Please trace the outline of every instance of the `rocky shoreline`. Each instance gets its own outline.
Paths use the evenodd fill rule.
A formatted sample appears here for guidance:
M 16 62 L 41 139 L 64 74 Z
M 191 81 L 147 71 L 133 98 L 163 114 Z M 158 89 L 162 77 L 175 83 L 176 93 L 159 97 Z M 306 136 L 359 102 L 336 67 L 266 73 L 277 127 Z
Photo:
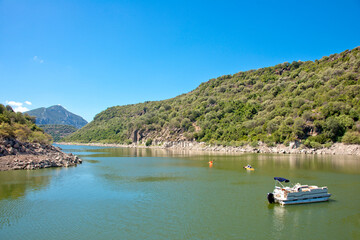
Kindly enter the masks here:
M 153 144 L 155 145 L 147 146 L 140 144 L 132 144 L 128 145 L 114 144 L 90 143 L 75 143 L 61 142 L 57 144 L 66 145 L 81 145 L 96 146 L 115 147 L 138 148 L 172 149 L 176 150 L 197 151 L 227 153 L 264 153 L 287 154 L 318 154 L 322 155 L 326 154 L 335 155 L 353 155 L 360 156 L 360 145 L 346 145 L 342 143 L 334 143 L 331 147 L 327 148 L 321 148 L 317 149 L 313 148 L 307 148 L 299 142 L 292 142 L 287 146 L 280 144 L 273 147 L 269 147 L 264 143 L 259 142 L 258 146 L 254 147 L 247 145 L 240 147 L 225 146 L 211 145 L 205 143 L 201 143 L 189 141 L 177 141 L 175 142 L 160 142 Z
M 78 157 L 72 154 L 68 154 L 61 151 L 61 148 L 50 145 L 35 143 L 21 142 L 15 139 L 11 138 L 2 138 L 0 141 L 0 171 L 11 170 L 18 170 L 22 169 L 31 170 L 44 168 L 57 167 L 64 167 L 75 166 L 82 163 L 82 160 Z

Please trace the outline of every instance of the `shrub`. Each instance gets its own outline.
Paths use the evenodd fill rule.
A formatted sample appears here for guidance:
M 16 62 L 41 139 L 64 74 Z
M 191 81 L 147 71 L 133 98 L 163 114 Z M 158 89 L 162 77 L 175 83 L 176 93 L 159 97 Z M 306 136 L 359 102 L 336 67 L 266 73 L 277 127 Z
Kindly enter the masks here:
M 322 144 L 319 143 L 314 141 L 311 141 L 311 139 L 307 139 L 304 143 L 305 146 L 311 148 L 316 148 L 314 149 L 322 148 Z
M 342 139 L 342 142 L 346 144 L 360 144 L 360 133 L 356 131 L 350 131 L 346 132 Z
M 180 125 L 182 129 L 183 128 L 184 130 L 188 130 L 192 125 L 190 119 L 186 118 L 185 118 L 181 121 Z
M 152 139 L 147 139 L 147 140 L 145 144 L 146 146 L 150 146 L 152 143 Z
M 258 145 L 258 141 L 255 140 L 251 142 L 250 146 L 253 147 L 257 147 Z
M 265 141 L 267 147 L 275 147 L 276 146 L 274 142 L 269 141 Z
M 32 132 L 30 136 L 29 137 L 30 142 L 35 142 L 43 144 L 51 144 L 52 142 L 52 137 L 50 135 L 42 133 L 43 132 L 35 131 L 37 132 Z
M 334 142 L 337 141 L 337 138 L 342 136 L 343 135 L 345 131 L 344 127 L 339 121 L 339 120 L 333 117 L 326 119 L 326 135 L 334 141 Z
M 0 136 L 14 136 L 14 132 L 12 127 L 7 123 L 4 122 L 0 124 Z
M 296 118 L 294 122 L 293 128 L 293 132 L 297 138 L 301 138 L 300 139 L 304 137 L 305 136 L 304 127 L 305 129 L 305 124 L 304 120 L 300 118 Z
M 310 146 L 313 148 L 317 149 L 322 148 L 322 144 L 315 142 L 311 141 L 313 142 L 310 142 Z
M 20 127 L 14 131 L 16 138 L 23 142 L 27 141 L 27 139 L 28 139 L 30 135 L 31 137 L 31 132 L 29 128 L 25 127 Z
M 324 144 L 329 141 L 329 137 L 328 139 L 325 134 L 320 134 L 316 136 L 310 136 L 308 139 L 313 142 L 318 142 L 316 143 Z

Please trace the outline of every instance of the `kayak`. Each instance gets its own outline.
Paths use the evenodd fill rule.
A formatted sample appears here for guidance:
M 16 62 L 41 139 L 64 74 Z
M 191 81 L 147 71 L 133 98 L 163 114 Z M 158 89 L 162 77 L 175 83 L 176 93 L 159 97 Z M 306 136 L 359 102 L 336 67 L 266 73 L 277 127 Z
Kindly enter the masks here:
M 254 171 L 255 169 L 253 167 L 249 166 L 245 166 L 243 167 L 247 170 Z

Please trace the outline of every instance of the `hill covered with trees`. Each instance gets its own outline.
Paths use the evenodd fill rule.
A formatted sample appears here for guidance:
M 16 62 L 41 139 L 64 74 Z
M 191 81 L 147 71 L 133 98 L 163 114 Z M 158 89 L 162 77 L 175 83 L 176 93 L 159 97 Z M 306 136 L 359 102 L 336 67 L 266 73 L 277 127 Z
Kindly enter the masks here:
M 30 116 L 26 114 L 19 113 L 15 113 L 11 107 L 0 104 L 0 138 L 14 138 L 22 142 L 34 142 L 46 144 L 50 144 L 52 141 L 52 137 L 44 132 L 44 131 L 35 124 L 35 118 Z
M 44 132 L 44 131 L 35 124 L 35 118 L 19 112 L 15 113 L 11 107 L 0 104 L 0 171 L 13 170 L 19 170 L 24 169 L 29 170 L 54 167 L 64 167 L 75 166 L 83 162 L 75 155 L 63 153 L 60 148 L 50 145 L 52 142 L 52 137 Z
M 44 130 L 44 132 L 52 136 L 54 141 L 57 142 L 61 140 L 63 138 L 73 133 L 78 130 L 78 129 L 73 126 L 69 125 L 54 125 L 49 124 L 45 125 L 38 125 L 40 128 Z
M 87 121 L 81 117 L 75 114 L 70 112 L 60 105 L 56 105 L 46 108 L 44 107 L 38 108 L 25 113 L 36 118 L 36 124 L 45 131 L 44 132 L 52 136 L 54 141 L 58 141 L 69 134 L 74 133 L 77 129 L 82 127 L 87 124 Z
M 226 145 L 239 146 L 246 144 L 256 145 L 258 141 L 266 142 L 269 146 L 279 143 L 288 143 L 295 140 L 300 141 L 309 147 L 315 147 L 328 146 L 335 142 L 360 144 L 360 47 L 313 61 L 295 61 L 291 63 L 286 62 L 278 65 L 219 77 L 203 83 L 193 91 L 168 100 L 158 101 L 152 101 L 131 105 L 111 107 L 96 115 L 93 121 L 75 133 L 67 137 L 66 141 L 72 142 L 127 143 L 158 144 L 165 141 L 175 141 L 184 140 Z

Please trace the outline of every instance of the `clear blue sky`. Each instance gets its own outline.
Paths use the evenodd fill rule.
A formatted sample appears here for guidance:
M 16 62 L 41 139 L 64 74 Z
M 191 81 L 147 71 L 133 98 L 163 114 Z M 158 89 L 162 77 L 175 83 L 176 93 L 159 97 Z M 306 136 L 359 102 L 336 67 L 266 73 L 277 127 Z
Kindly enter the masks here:
M 269 1 L 200 1 L 194 0 L 168 1 L 140 1 L 134 0 L 102 1 L 72 1 L 0 0 L 0 78 L 1 86 L 0 103 L 31 109 L 59 104 L 90 121 L 98 113 L 112 106 L 167 99 L 195 89 L 200 83 L 219 76 L 273 65 L 285 62 L 313 60 L 359 46 L 360 42 L 360 0 L 348 1 Z

